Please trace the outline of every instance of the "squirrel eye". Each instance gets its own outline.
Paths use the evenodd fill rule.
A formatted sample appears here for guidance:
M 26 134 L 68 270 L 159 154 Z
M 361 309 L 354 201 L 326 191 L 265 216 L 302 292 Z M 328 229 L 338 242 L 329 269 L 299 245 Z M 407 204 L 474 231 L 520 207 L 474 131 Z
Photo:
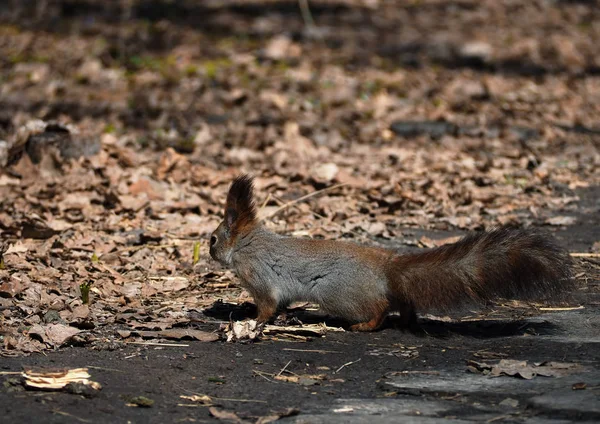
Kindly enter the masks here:
M 217 238 L 214 234 L 211 238 L 210 243 L 211 246 L 215 245 L 217 241 Z

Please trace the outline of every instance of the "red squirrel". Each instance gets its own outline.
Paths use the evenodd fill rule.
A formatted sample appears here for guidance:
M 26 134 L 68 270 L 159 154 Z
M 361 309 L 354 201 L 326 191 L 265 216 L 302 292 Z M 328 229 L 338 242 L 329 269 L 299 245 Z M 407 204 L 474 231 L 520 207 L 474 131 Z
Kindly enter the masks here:
M 505 227 L 469 234 L 455 243 L 415 253 L 401 254 L 391 250 L 342 241 L 285 237 L 269 231 L 258 220 L 253 195 L 253 178 L 244 174 L 235 179 L 228 192 L 224 219 L 210 238 L 210 256 L 223 265 L 234 269 L 244 286 L 254 298 L 258 312 L 257 321 L 261 324 L 268 322 L 279 308 L 283 308 L 295 301 L 316 302 L 325 312 L 354 323 L 349 329 L 356 331 L 370 331 L 378 329 L 390 311 L 400 312 L 403 324 L 412 325 L 416 320 L 416 312 L 448 310 L 470 301 L 482 303 L 498 298 L 541 299 L 556 298 L 568 288 L 571 280 L 571 257 L 549 237 L 533 229 L 520 229 Z

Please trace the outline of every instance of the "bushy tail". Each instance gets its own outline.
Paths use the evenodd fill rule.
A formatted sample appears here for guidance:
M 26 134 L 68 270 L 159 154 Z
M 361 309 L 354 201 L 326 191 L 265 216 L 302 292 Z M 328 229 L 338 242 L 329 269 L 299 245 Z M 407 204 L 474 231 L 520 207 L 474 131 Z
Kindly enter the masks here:
M 517 229 L 509 227 L 501 227 L 490 231 L 470 234 L 453 244 L 443 246 L 419 253 L 395 256 L 388 272 L 388 280 L 392 282 L 393 297 L 401 305 L 409 305 L 418 311 L 452 309 L 473 301 L 481 303 L 499 298 L 542 301 L 553 300 L 564 300 L 564 295 L 573 285 L 571 273 L 572 260 L 568 253 L 557 245 L 551 236 L 532 229 Z

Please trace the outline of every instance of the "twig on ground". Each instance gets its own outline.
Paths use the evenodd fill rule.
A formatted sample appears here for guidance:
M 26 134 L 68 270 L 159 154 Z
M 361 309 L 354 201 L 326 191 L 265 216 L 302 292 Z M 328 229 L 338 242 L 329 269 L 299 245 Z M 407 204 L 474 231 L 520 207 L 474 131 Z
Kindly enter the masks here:
M 56 414 L 72 418 L 80 422 L 88 423 L 92 422 L 92 421 L 84 419 L 74 415 L 57 409 L 53 409 L 52 411 L 55 415 Z
M 338 373 L 340 371 L 345 367 L 356 363 L 360 361 L 361 361 L 362 358 L 356 359 L 358 360 L 348 362 L 339 367 L 335 372 L 334 370 L 334 374 Z
M 266 198 L 262 204 L 261 205 L 259 209 L 264 209 L 271 198 L 271 193 L 268 193 Z
M 129 252 L 134 252 L 141 249 L 146 248 L 159 250 L 169 248 L 180 248 L 183 246 L 179 244 L 150 245 L 152 244 L 144 244 L 140 245 L 127 247 L 110 252 L 102 254 L 99 259 L 102 259 L 103 256 L 110 254 L 119 254 Z
M 586 308 L 582 305 L 575 307 L 543 307 L 537 308 L 541 311 L 566 311 L 583 309 Z
M 225 401 L 235 402 L 252 403 L 268 403 L 267 401 L 250 399 L 244 399 L 228 398 L 224 398 L 211 396 L 211 398 L 218 400 Z
M 334 351 L 315 349 L 302 349 L 288 348 L 284 348 L 281 350 L 288 351 L 300 352 L 317 353 L 323 353 L 321 354 L 332 353 L 337 354 L 342 353 L 338 351 Z
M 574 252 L 569 254 L 573 257 L 590 258 L 600 258 L 600 253 L 590 253 L 578 252 Z
M 101 370 L 105 371 L 120 372 L 125 372 L 125 371 L 117 369 L 103 367 L 86 365 L 85 367 L 87 368 Z
M 306 26 L 310 28 L 314 28 L 316 26 L 309 6 L 308 0 L 298 0 L 299 6 L 301 11 L 302 17 Z
M 204 394 L 196 392 L 184 388 L 178 387 L 185 392 L 197 396 L 201 397 L 206 396 L 207 398 L 225 401 L 235 402 L 252 403 L 268 403 L 267 401 L 261 400 L 250 399 L 236 398 L 225 398 L 213 396 L 208 396 Z M 189 397 L 181 395 L 183 396 L 179 396 L 183 398 L 189 399 Z M 187 406 L 186 404 L 181 406 Z M 208 405 L 203 405 L 206 406 Z
M 499 415 L 484 422 L 486 423 L 490 423 L 495 422 L 500 420 L 504 420 L 508 418 L 513 418 L 513 415 L 508 414 L 506 415 Z
M 342 225 L 337 222 L 333 221 L 329 221 L 333 224 L 338 227 L 344 232 L 346 232 L 352 234 L 357 237 L 357 238 L 362 240 L 366 240 L 369 238 L 367 235 L 363 234 L 350 230 L 347 229 Z M 316 212 L 311 210 L 310 212 L 316 217 L 320 218 L 321 219 L 327 220 L 327 217 L 324 216 Z M 273 196 L 276 201 L 281 205 L 285 204 L 284 203 L 281 199 L 278 198 Z
M 257 370 L 253 370 L 253 374 L 254 373 L 259 376 L 272 383 L 275 383 L 276 381 L 269 379 L 266 375 L 273 375 Z
M 123 343 L 127 344 L 131 344 L 144 345 L 151 346 L 170 347 L 189 347 L 189 344 L 166 343 L 150 342 L 144 342 L 128 341 Z
M 279 372 L 276 376 L 276 377 L 281 375 L 289 365 L 291 363 L 291 359 Z
M 336 185 L 319 190 L 313 192 L 301 197 L 288 202 L 284 204 L 280 207 L 271 213 L 267 216 L 262 218 L 262 221 L 266 219 L 271 218 L 283 210 L 293 205 L 301 202 L 315 196 L 325 192 L 329 191 L 348 185 L 347 183 L 342 183 Z

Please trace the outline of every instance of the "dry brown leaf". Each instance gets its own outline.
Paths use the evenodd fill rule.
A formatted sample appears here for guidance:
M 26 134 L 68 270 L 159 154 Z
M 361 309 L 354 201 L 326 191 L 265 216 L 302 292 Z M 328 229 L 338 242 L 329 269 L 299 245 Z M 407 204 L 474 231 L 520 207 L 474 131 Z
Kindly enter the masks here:
M 13 297 L 21 293 L 24 288 L 22 282 L 14 278 L 11 278 L 11 280 L 0 283 L 0 297 Z
M 295 408 L 288 408 L 281 411 L 279 411 L 273 414 L 261 417 L 256 421 L 256 424 L 268 424 L 277 421 L 282 418 L 294 416 L 300 413 L 299 409 Z
M 84 305 L 75 306 L 77 307 L 73 308 L 71 319 L 74 320 L 84 320 L 88 318 L 90 314 L 89 306 L 86 304 L 82 304 Z
M 557 226 L 564 226 L 573 225 L 576 221 L 577 223 L 577 218 L 572 216 L 555 216 L 557 217 L 552 217 L 547 219 L 545 222 L 550 225 Z
M 433 248 L 448 244 L 455 243 L 462 238 L 460 236 L 450 237 L 442 239 L 432 239 L 426 236 L 422 236 L 419 240 L 420 246 L 428 248 Z
M 75 369 L 60 370 L 28 369 L 24 370 L 22 374 L 27 387 L 44 389 L 47 390 L 53 390 L 62 389 L 69 384 L 74 383 L 80 383 L 91 387 L 96 390 L 99 390 L 103 387 L 98 383 L 90 380 L 90 375 L 87 368 L 77 368 Z
M 207 395 L 193 395 L 189 396 L 185 395 L 180 395 L 180 398 L 190 400 L 190 401 L 199 403 L 203 405 L 210 406 L 214 403 L 211 397 Z
M 507 359 L 502 359 L 496 364 L 489 364 L 481 362 L 469 361 L 469 369 L 482 371 L 493 377 L 503 376 L 501 375 L 520 377 L 526 379 L 532 379 L 536 376 L 557 377 L 563 377 L 576 371 L 580 371 L 581 367 L 579 364 L 571 363 L 549 362 L 536 364 L 530 364 L 526 361 Z
M 223 330 L 226 336 L 226 340 L 229 342 L 235 341 L 254 340 L 259 339 L 262 333 L 262 328 L 258 324 L 256 320 L 247 320 L 243 321 L 237 321 L 228 323 Z
M 295 383 L 305 386 L 316 385 L 321 381 L 327 379 L 327 376 L 325 374 L 307 375 L 285 375 L 277 375 L 273 377 L 276 380 Z
M 61 324 L 50 324 L 45 327 L 45 332 L 46 336 L 45 341 L 50 343 L 57 347 L 61 346 L 72 338 L 72 337 L 81 331 L 73 327 L 68 326 Z
M 240 419 L 235 413 L 216 408 L 217 407 L 209 407 L 209 411 L 212 416 L 222 421 L 237 423 L 241 424 L 250 422 Z

